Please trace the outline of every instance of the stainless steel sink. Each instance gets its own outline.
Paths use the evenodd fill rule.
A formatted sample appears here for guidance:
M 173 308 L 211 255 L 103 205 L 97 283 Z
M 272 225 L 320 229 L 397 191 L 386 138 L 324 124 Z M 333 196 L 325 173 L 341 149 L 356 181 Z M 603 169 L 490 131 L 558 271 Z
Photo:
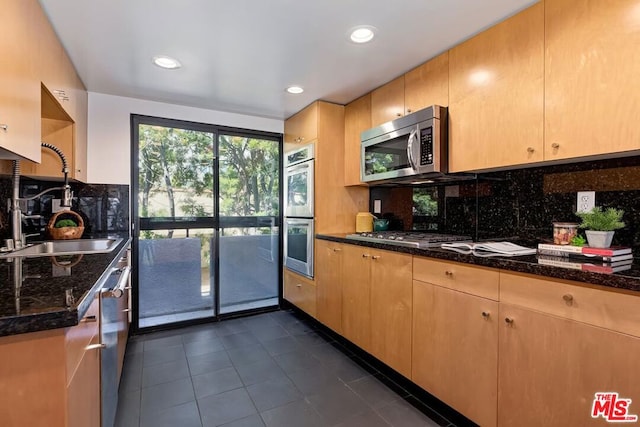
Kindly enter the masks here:
M 31 257 L 46 256 L 67 255 L 84 254 L 107 253 L 112 251 L 122 242 L 123 238 L 108 238 L 106 239 L 91 239 L 63 240 L 47 241 L 33 244 L 24 248 L 0 255 L 0 258 L 15 257 Z

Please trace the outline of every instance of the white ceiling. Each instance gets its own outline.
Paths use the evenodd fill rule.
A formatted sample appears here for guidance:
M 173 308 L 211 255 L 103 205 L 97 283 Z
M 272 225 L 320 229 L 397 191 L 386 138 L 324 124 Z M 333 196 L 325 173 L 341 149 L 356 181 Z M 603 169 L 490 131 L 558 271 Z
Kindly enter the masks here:
M 280 119 L 287 118 L 316 99 L 345 104 L 396 77 L 474 34 L 538 1 L 536 0 L 183 0 L 39 0 L 89 91 Z M 373 25 L 378 29 L 377 37 L 368 45 L 356 45 L 348 40 L 349 29 L 362 24 Z M 174 56 L 182 62 L 183 68 L 176 70 L 163 70 L 151 64 L 151 57 L 159 54 Z M 305 87 L 302 95 L 292 95 L 285 92 L 286 87 L 294 84 Z

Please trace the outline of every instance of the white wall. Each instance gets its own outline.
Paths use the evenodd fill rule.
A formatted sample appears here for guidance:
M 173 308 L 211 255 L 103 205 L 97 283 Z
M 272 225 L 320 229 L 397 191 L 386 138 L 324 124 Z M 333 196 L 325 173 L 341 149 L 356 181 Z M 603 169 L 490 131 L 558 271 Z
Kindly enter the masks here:
M 284 128 L 284 122 L 279 120 L 183 106 L 89 92 L 88 97 L 88 161 L 87 170 L 89 183 L 130 184 L 131 135 L 130 124 L 130 114 L 138 114 L 248 129 L 282 133 Z

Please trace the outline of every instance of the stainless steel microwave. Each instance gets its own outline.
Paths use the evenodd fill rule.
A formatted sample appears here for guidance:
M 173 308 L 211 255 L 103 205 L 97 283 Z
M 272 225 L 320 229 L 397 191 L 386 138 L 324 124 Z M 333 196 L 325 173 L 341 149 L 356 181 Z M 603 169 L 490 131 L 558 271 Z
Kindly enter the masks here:
M 419 176 L 440 175 L 447 173 L 448 169 L 447 130 L 447 108 L 435 105 L 389 122 L 361 133 L 361 180 L 365 182 L 388 181 Z

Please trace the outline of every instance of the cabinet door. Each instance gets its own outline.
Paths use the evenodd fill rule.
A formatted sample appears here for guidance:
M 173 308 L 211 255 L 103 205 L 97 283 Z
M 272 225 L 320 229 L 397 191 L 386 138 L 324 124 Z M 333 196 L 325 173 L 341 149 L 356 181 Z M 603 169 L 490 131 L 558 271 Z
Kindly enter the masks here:
M 0 158 L 19 158 L 18 156 L 40 162 L 39 126 L 40 108 L 40 85 L 35 73 L 36 66 L 37 40 L 35 36 L 35 14 L 39 7 L 37 1 L 30 0 L 2 2 L 2 23 L 0 27 L 0 81 Z
M 359 98 L 345 106 L 345 126 L 344 177 L 346 186 L 353 185 L 361 185 L 360 169 L 361 153 L 361 133 L 366 130 L 371 128 L 371 95 L 369 94 Z
M 397 253 L 388 251 L 374 250 L 371 254 L 371 350 L 372 354 L 407 378 L 411 378 L 411 351 L 412 311 L 412 255 Z
M 316 315 L 316 285 L 312 280 L 294 273 L 286 269 L 284 270 L 284 298 L 314 318 Z
M 81 361 L 77 368 L 73 377 L 67 388 L 67 403 L 68 407 L 67 424 L 68 427 L 100 427 L 101 420 L 100 417 L 100 350 L 97 348 L 85 350 Z M 98 343 L 98 335 L 96 335 L 91 342 L 93 346 Z
M 449 169 L 453 172 L 476 170 L 529 163 L 543 160 L 543 86 L 544 60 L 543 37 L 544 31 L 543 4 L 539 3 L 451 49 L 449 53 L 450 86 L 449 121 Z
M 343 256 L 342 245 L 338 243 L 321 240 L 316 240 L 316 259 L 317 313 L 317 318 L 320 322 L 329 327 L 338 333 L 342 333 L 342 260 Z
M 318 102 L 313 103 L 285 121 L 284 130 L 284 134 L 285 152 L 295 148 L 299 144 L 304 144 L 309 143 L 317 139 L 318 125 Z
M 417 384 L 481 426 L 495 426 L 497 414 L 498 320 L 498 303 L 487 299 L 444 288 L 423 282 L 413 281 L 413 353 L 412 380 Z
M 73 169 L 74 165 L 73 160 L 74 146 L 73 142 L 74 132 L 74 125 L 72 121 L 43 118 L 41 121 L 41 141 L 52 144 L 61 150 L 64 154 L 67 161 L 69 172 L 69 177 L 73 179 Z M 27 176 L 60 178 L 63 177 L 62 167 L 62 162 L 59 156 L 53 151 L 47 148 L 41 148 L 41 163 L 36 163 L 28 161 L 21 163 L 22 173 Z
M 343 296 L 342 329 L 344 337 L 348 339 L 366 351 L 370 351 L 371 333 L 371 312 L 370 295 L 371 291 L 370 280 L 371 275 L 370 262 L 372 250 L 368 248 L 354 245 L 344 244 L 343 249 L 343 262 L 346 267 L 343 271 Z
M 371 92 L 371 110 L 372 114 L 371 119 L 373 128 L 381 124 L 395 119 L 404 115 L 404 76 L 400 76 Z
M 640 42 L 640 32 L 638 28 L 638 2 L 634 0 L 604 1 L 557 0 L 545 2 L 545 160 L 551 160 L 640 149 L 640 128 L 636 125 L 640 112 L 640 87 L 637 82 L 640 71 L 640 62 L 636 59 Z
M 500 305 L 499 347 L 499 395 L 498 418 L 500 426 L 596 426 L 606 425 L 605 419 L 600 418 L 595 419 L 590 416 L 596 392 L 617 392 L 621 398 L 634 399 L 629 412 L 636 415 L 640 413 L 636 402 L 640 393 L 640 373 L 637 368 L 637 360 L 640 353 L 640 339 L 573 321 L 528 310 L 505 304 Z
M 440 105 L 445 107 L 449 105 L 449 54 L 448 51 L 428 61 L 405 74 L 405 85 L 404 89 L 405 95 L 405 110 L 407 114 L 414 112 L 432 105 Z

